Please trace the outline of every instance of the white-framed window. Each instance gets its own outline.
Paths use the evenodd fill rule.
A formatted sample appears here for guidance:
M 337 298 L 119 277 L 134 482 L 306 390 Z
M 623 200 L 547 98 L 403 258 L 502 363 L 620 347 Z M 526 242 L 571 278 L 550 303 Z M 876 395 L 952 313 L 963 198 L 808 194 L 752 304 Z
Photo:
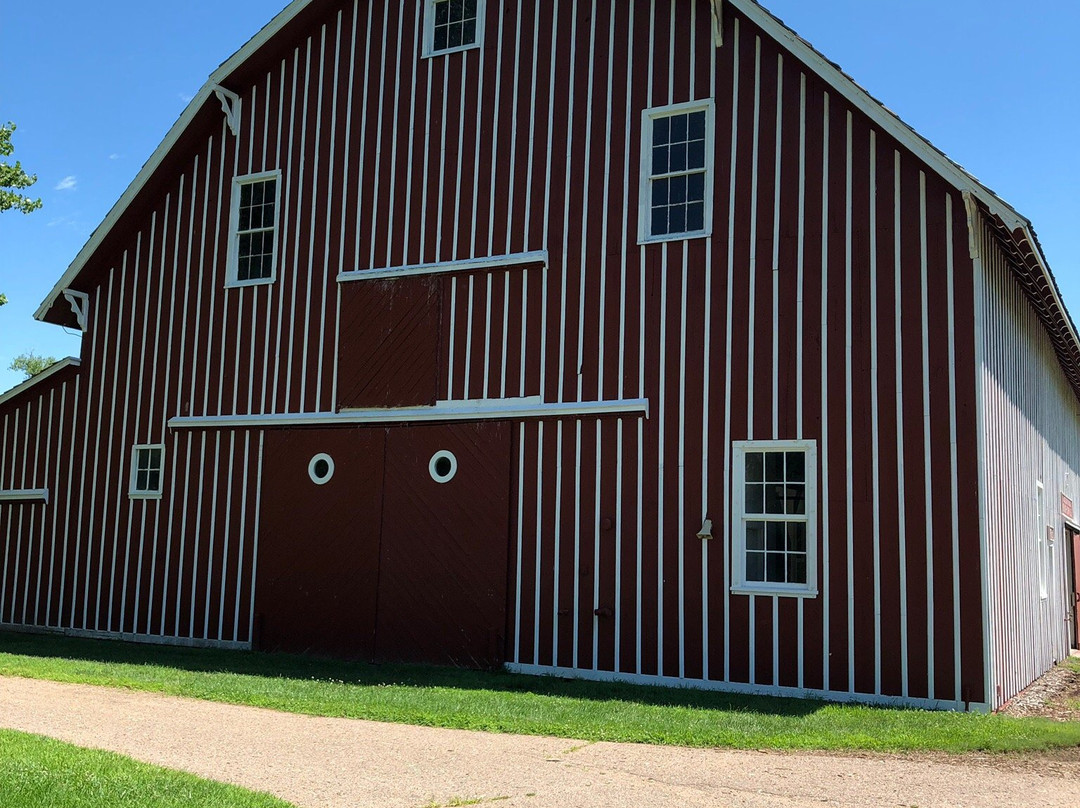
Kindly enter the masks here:
M 429 474 L 434 481 L 440 484 L 445 484 L 454 479 L 458 470 L 458 462 L 456 456 L 450 451 L 446 450 L 442 450 L 435 453 L 431 458 L 429 462 Z
M 230 217 L 230 231 L 227 286 L 239 286 L 272 283 L 276 277 L 276 267 L 280 189 L 280 171 L 271 171 L 234 178 Z
M 485 0 L 425 0 L 424 27 L 423 56 L 439 55 L 479 47 L 482 41 L 484 22 Z
M 641 181 L 639 211 L 639 239 L 640 243 L 707 236 L 711 233 L 714 147 L 714 107 L 711 99 L 644 110 L 642 116 Z
M 741 593 L 808 597 L 817 595 L 817 453 L 815 441 L 746 441 L 733 443 L 733 566 L 732 591 Z
M 327 484 L 333 477 L 335 470 L 335 464 L 333 459 L 329 454 L 323 453 L 318 453 L 312 457 L 309 462 L 308 471 L 310 479 L 317 485 L 321 486 Z
M 161 498 L 162 490 L 165 450 L 164 444 L 134 445 L 132 452 L 132 464 L 129 494 L 130 498 L 147 499 Z

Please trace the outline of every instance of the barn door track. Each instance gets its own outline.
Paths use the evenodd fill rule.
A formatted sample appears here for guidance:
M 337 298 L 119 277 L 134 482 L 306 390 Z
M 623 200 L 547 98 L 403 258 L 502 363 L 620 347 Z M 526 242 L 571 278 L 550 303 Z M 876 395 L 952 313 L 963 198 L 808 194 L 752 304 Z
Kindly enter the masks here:
M 842 806 L 1074 806 L 1080 761 L 1063 759 L 1054 764 L 1001 768 L 999 758 L 928 756 L 858 756 L 749 752 L 606 743 L 571 742 L 558 738 L 514 736 L 307 716 L 99 687 L 0 677 L 0 727 L 44 735 L 81 746 L 117 752 L 142 761 L 273 794 L 304 808 L 419 808 L 458 805 L 527 806 L 531 808 L 642 808 L 714 806 L 761 808 L 815 805 Z

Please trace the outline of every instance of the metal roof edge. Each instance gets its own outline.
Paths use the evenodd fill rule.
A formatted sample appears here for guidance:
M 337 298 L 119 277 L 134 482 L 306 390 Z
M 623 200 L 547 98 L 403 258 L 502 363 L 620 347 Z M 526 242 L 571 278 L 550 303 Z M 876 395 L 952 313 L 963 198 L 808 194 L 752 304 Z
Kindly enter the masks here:
M 164 138 L 72 262 L 34 313 L 34 318 L 42 322 L 64 289 L 69 287 L 151 177 L 185 131 L 208 98 L 213 94 L 213 88 L 222 82 L 314 0 L 293 0 L 284 9 L 213 72 L 170 129 Z
M 55 363 L 46 369 L 7 391 L 0 394 L 0 405 L 17 397 L 28 390 L 68 367 L 81 365 L 81 360 L 75 357 L 68 357 Z

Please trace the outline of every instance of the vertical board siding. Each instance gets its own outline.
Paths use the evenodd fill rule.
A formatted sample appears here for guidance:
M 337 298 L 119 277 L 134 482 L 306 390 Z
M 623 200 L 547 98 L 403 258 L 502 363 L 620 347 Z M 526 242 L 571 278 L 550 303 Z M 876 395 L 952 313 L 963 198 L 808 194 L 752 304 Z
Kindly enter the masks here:
M 688 679 L 776 692 L 802 689 L 958 706 L 983 700 L 982 599 L 977 523 L 974 293 L 961 196 L 730 5 L 724 6 L 724 45 L 715 47 L 708 0 L 489 2 L 482 47 L 426 59 L 418 55 L 422 17 L 414 0 L 337 0 L 270 42 L 237 76 L 243 108 L 237 137 L 209 107 L 179 142 L 150 201 L 129 213 L 113 250 L 98 258 L 78 391 L 69 390 L 70 430 L 40 452 L 69 445 L 71 499 L 63 502 L 67 538 L 50 618 L 67 628 L 212 641 L 248 642 L 259 531 L 263 436 L 258 430 L 170 432 L 166 421 L 176 415 L 330 412 L 357 394 L 356 367 L 372 350 L 355 344 L 375 295 L 362 281 L 340 290 L 338 272 L 545 250 L 546 266 L 452 273 L 424 286 L 437 301 L 436 399 L 541 396 L 546 402 L 648 397 L 651 417 L 529 422 L 514 428 L 509 659 L 522 667 Z M 819 442 L 819 595 L 803 599 L 731 594 L 731 441 L 799 438 Z M 641 111 L 649 107 L 712 98 L 715 116 L 713 221 L 707 238 L 638 244 Z M 232 179 L 247 172 L 281 170 L 277 275 L 272 285 L 224 286 Z M 166 444 L 162 499 L 130 501 L 124 489 L 135 443 Z M 6 475 L 26 455 L 26 427 L 39 413 L 12 413 Z M 31 505 L 20 516 L 4 505 L 5 530 L 17 540 L 43 524 Z M 713 520 L 713 541 L 695 537 L 705 519 Z
M 1012 269 L 987 227 L 982 228 L 979 248 L 982 259 L 981 294 L 982 364 L 979 370 L 983 409 L 982 437 L 985 453 L 986 531 L 989 595 L 990 662 L 995 685 L 992 706 L 1000 706 L 1069 653 L 1068 549 L 1059 500 L 1063 494 L 1075 501 L 1080 491 L 1076 481 L 1080 463 L 1080 416 L 1075 393 L 1060 370 L 1053 347 L 1033 308 L 1012 276 Z M 1046 524 L 1054 529 L 1056 540 L 1050 547 L 1046 599 L 1041 597 L 1037 535 L 1037 482 L 1044 485 Z

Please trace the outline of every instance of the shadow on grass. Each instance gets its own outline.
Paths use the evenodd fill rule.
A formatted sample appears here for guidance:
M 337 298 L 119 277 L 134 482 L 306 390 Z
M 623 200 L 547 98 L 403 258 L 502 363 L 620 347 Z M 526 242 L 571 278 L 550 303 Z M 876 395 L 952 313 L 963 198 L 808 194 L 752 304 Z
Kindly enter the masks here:
M 198 673 L 224 673 L 276 679 L 314 680 L 362 686 L 395 686 L 503 692 L 604 701 L 617 701 L 653 706 L 680 707 L 793 717 L 811 715 L 827 705 L 824 701 L 721 693 L 710 691 L 564 679 L 553 676 L 531 676 L 500 671 L 484 671 L 428 665 L 356 662 L 303 655 L 188 648 L 0 631 L 0 652 L 21 656 L 163 667 Z

